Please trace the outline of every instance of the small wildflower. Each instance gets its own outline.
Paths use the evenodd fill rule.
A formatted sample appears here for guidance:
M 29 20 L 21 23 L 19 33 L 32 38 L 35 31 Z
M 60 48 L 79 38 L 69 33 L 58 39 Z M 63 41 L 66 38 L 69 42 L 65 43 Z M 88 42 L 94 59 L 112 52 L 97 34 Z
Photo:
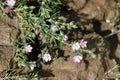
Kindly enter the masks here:
M 82 57 L 83 56 L 77 55 L 73 57 L 73 61 L 76 63 L 80 63 L 80 61 L 84 58 Z
M 79 42 L 76 42 L 72 44 L 72 49 L 73 51 L 77 50 L 77 52 L 80 48 L 80 46 Z
M 10 7 L 12 8 L 15 4 L 16 2 L 16 0 L 6 0 L 6 4 Z
M 81 42 L 79 43 L 81 48 L 86 48 L 87 46 L 87 41 L 84 41 L 83 39 L 79 41 Z
M 42 58 L 44 62 L 47 62 L 51 60 L 51 55 L 48 53 L 44 53 L 46 54 L 43 54 Z
M 57 25 L 51 25 L 50 30 L 50 31 L 55 32 L 59 30 Z
M 73 25 L 73 21 L 69 23 L 71 24 L 69 25 Z
M 36 66 L 36 61 L 32 61 L 34 62 L 29 62 L 30 66 L 30 69 L 33 70 Z
M 63 38 L 64 41 L 67 41 L 68 40 L 68 36 L 65 35 Z
M 42 5 L 46 4 L 45 3 L 45 1 L 42 1 Z
M 25 52 L 28 53 L 32 52 L 32 48 L 33 49 L 31 45 L 26 45 L 24 48 Z
M 106 23 L 110 23 L 110 20 L 108 19 L 106 19 Z

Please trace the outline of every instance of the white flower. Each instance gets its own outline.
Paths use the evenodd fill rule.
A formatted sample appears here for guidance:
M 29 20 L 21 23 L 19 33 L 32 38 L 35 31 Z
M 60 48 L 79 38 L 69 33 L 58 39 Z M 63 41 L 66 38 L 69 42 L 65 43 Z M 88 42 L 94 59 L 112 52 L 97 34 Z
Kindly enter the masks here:
M 47 62 L 51 60 L 51 55 L 48 53 L 44 53 L 46 54 L 43 54 L 42 58 L 44 62 Z
M 77 52 L 80 48 L 80 46 L 79 42 L 74 42 L 72 45 L 72 50 L 75 51 L 76 50 Z
M 81 48 L 86 48 L 87 46 L 87 41 L 84 41 L 83 39 L 79 41 L 81 42 L 79 43 Z
M 73 57 L 73 61 L 76 63 L 80 63 L 80 61 L 84 58 L 82 57 L 83 56 L 77 55 Z
M 50 30 L 50 31 L 55 32 L 59 30 L 58 25 L 51 25 Z
M 15 5 L 16 1 L 17 0 L 6 0 L 6 4 L 10 7 L 13 7 Z
M 63 38 L 64 41 L 67 41 L 68 40 L 68 36 L 65 35 Z
M 32 61 L 34 62 L 29 62 L 30 69 L 33 70 L 34 70 L 34 69 L 36 66 L 36 61 Z
M 32 50 L 33 49 L 31 45 L 25 45 L 24 49 L 26 53 L 30 53 Z
M 110 23 L 111 21 L 108 19 L 106 19 L 106 23 Z

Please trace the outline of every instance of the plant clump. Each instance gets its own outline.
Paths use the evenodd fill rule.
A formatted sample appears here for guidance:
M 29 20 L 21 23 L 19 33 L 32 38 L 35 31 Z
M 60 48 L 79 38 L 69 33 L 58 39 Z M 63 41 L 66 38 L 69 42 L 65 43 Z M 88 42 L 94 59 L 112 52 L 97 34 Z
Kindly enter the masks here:
M 71 53 L 69 54 L 73 54 L 73 62 L 79 64 L 84 58 L 84 53 L 88 53 L 93 59 L 94 57 L 95 59 L 96 55 L 92 50 L 88 49 L 88 41 L 83 38 L 74 40 L 72 39 L 71 41 L 71 37 L 69 34 L 72 30 L 77 29 L 78 29 L 77 25 L 75 25 L 73 21 L 69 22 L 68 22 L 66 18 L 60 15 L 60 5 L 62 4 L 60 0 L 6 0 L 5 2 L 3 1 L 4 0 L 0 1 L 0 9 L 4 11 L 4 10 L 8 9 L 8 13 L 4 12 L 2 16 L 6 16 L 10 17 L 17 16 L 19 23 L 19 24 L 15 27 L 19 29 L 18 40 L 15 45 L 16 52 L 14 57 L 13 60 L 14 64 L 15 62 L 15 67 L 13 67 L 19 69 L 23 68 L 29 72 L 29 71 L 32 73 L 24 77 L 26 78 L 24 79 L 28 78 L 28 80 L 39 80 L 41 75 L 38 75 L 39 72 L 33 72 L 35 71 L 41 67 L 41 62 L 45 64 L 49 64 L 53 62 L 58 58 L 61 57 L 65 57 L 63 56 L 57 56 L 56 51 L 58 50 L 62 50 L 63 46 L 66 46 L 70 48 L 71 49 Z M 17 79 L 21 79 L 20 75 L 12 74 L 8 72 L 8 74 L 6 73 L 5 77 L 4 75 L 5 80 L 14 79 L 19 78 Z M 14 14 L 16 15 L 11 15 Z

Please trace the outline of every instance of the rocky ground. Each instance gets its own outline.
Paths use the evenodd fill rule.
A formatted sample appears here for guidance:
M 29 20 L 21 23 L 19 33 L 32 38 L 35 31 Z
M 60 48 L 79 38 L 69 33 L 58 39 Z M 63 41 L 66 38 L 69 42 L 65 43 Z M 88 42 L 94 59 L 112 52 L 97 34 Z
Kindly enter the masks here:
M 5 17 L 0 17 L 0 72 L 3 72 L 10 68 L 9 63 L 10 65 L 10 62 L 13 57 L 15 53 L 15 48 L 14 47 L 16 39 L 18 32 L 17 28 L 16 27 L 17 23 L 17 19 L 16 18 L 10 19 L 9 17 L 3 18 Z M 2 14 L 1 12 L 0 14 Z
M 96 58 L 91 58 L 88 54 L 84 54 L 84 58 L 80 64 L 73 63 L 72 58 L 73 54 L 70 54 L 71 50 L 66 46 L 63 47 L 63 49 L 62 53 L 64 57 L 64 58 L 61 57 L 54 61 L 50 64 L 45 64 L 41 62 L 41 66 L 40 68 L 36 68 L 35 71 L 39 70 L 39 74 L 40 74 L 42 79 L 45 80 L 102 80 L 106 78 L 112 79 L 115 80 L 116 78 L 115 74 L 120 70 L 114 70 L 109 73 L 107 72 L 117 64 L 115 63 L 120 64 L 120 33 L 107 37 L 105 37 L 111 33 L 111 28 L 110 24 L 105 21 L 108 20 L 117 25 L 119 24 L 119 14 L 118 16 L 119 7 L 118 2 L 115 0 L 62 0 L 63 4 L 61 10 L 61 15 L 66 17 L 69 21 L 74 21 L 78 27 L 78 28 L 74 30 L 69 34 L 71 40 L 72 39 L 78 39 L 83 38 L 88 41 L 88 48 L 95 52 L 97 56 Z M 14 46 L 18 32 L 16 28 L 17 23 L 17 19 L 15 18 L 7 18 L 5 19 L 1 18 L 0 21 L 0 68 L 0 72 L 4 72 L 10 69 L 10 63 L 15 53 Z M 115 28 L 115 32 L 118 31 L 116 27 Z M 62 52 L 58 52 L 59 55 Z

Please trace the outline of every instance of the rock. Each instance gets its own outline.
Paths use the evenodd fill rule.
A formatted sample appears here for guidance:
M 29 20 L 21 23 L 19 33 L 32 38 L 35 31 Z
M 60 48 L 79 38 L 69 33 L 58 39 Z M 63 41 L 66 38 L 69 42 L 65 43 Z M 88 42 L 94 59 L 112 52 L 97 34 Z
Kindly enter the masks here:
M 117 44 L 115 48 L 114 47 L 115 51 L 115 55 L 118 60 L 119 65 L 120 63 L 120 33 L 118 33 L 117 36 L 118 42 L 117 40 L 113 42 Z M 111 45 L 112 45 L 112 44 L 111 43 Z
M 8 17 L 3 16 L 0 12 L 0 73 L 8 69 L 9 69 L 10 60 L 12 59 L 15 53 L 14 44 L 15 46 L 16 39 L 18 32 L 17 28 L 16 27 L 17 23 L 17 19 L 15 17 L 12 19 Z
M 118 22 L 119 22 L 119 15 L 118 13 L 119 11 L 117 3 L 115 0 L 62 0 L 64 6 L 66 6 L 68 10 L 63 10 L 61 13 L 61 15 L 65 16 L 69 21 L 74 21 L 79 28 L 79 30 L 90 32 L 95 32 L 93 31 L 97 32 L 99 29 L 99 31 L 105 29 L 110 30 L 110 25 L 105 21 L 108 20 L 109 20 L 115 24 Z
M 119 15 L 116 15 L 117 8 L 116 4 L 117 6 L 117 2 L 114 1 L 116 0 L 62 0 L 63 2 L 63 4 L 68 5 L 69 9 L 70 8 L 78 14 L 78 17 L 82 16 L 87 19 L 91 19 L 102 20 L 111 19 L 109 20 L 115 21 L 118 16 Z M 87 16 L 84 16 L 85 15 Z
M 0 46 L 0 73 L 8 69 L 9 69 L 9 65 L 10 61 L 13 57 L 15 52 L 14 48 L 11 46 Z

